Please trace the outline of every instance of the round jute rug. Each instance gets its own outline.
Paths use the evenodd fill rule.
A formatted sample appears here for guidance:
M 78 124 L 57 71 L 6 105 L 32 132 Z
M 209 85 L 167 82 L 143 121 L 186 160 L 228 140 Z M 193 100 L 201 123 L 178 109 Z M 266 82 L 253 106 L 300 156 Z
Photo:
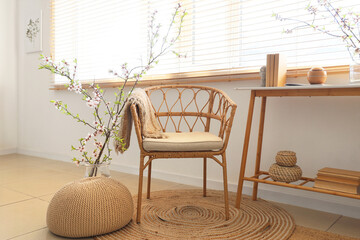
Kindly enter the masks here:
M 234 207 L 236 195 L 233 193 L 229 193 L 230 205 L 230 219 L 226 222 L 224 214 L 223 191 L 208 191 L 207 197 L 202 197 L 202 190 L 172 190 L 168 191 L 163 191 L 153 192 L 150 199 L 143 198 L 141 223 L 137 225 L 134 219 L 125 227 L 115 232 L 95 238 L 98 240 L 121 239 L 207 239 L 234 239 L 238 240 L 273 239 L 279 240 L 284 239 L 288 239 L 294 231 L 295 224 L 291 216 L 284 210 L 263 200 L 253 201 L 247 197 L 243 198 L 240 210 Z M 136 201 L 136 195 L 133 200 Z

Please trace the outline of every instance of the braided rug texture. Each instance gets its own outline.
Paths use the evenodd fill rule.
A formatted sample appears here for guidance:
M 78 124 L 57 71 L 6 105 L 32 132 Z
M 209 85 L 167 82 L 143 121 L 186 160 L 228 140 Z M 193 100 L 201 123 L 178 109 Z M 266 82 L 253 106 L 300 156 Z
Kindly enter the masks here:
M 230 219 L 225 221 L 223 195 L 223 191 L 208 191 L 207 197 L 202 197 L 202 190 L 171 190 L 165 191 L 153 192 L 150 200 L 143 196 L 141 224 L 136 224 L 135 215 L 132 221 L 125 227 L 118 231 L 105 235 L 96 237 L 95 240 L 138 239 L 157 239 L 161 240 L 166 239 L 235 239 L 239 240 L 272 239 L 277 240 L 288 239 L 294 231 L 295 224 L 291 216 L 284 210 L 263 200 L 254 201 L 246 197 L 242 199 L 241 208 L 240 210 L 234 207 L 236 193 L 229 193 L 230 207 Z M 134 202 L 138 198 L 134 196 Z

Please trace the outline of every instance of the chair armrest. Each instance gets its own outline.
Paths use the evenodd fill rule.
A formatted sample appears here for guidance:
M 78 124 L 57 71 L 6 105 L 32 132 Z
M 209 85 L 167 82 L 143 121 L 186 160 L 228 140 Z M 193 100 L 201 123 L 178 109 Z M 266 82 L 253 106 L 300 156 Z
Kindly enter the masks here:
M 219 136 L 223 139 L 224 145 L 222 150 L 225 151 L 226 148 L 228 143 L 235 114 L 237 106 L 225 93 L 221 92 L 222 94 L 223 102 L 221 105 L 221 122 Z

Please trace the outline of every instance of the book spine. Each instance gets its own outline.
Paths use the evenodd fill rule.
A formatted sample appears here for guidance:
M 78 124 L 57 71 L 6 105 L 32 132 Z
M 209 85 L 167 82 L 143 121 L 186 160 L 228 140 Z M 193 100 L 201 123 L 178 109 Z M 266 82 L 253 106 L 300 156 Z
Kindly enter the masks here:
M 287 66 L 286 55 L 282 54 L 280 54 L 279 59 L 279 73 L 278 86 L 280 86 L 282 87 L 286 85 L 287 75 Z
M 270 87 L 271 70 L 271 54 L 267 54 L 266 72 L 266 87 Z
M 360 179 L 360 171 L 355 171 L 351 170 L 341 169 L 325 167 L 326 168 L 323 168 L 318 171 L 319 173 L 330 174 L 334 174 L 346 176 Z
M 270 86 L 273 87 L 275 86 L 274 72 L 275 70 L 275 54 L 271 54 L 270 59 L 271 57 L 270 64 Z
M 360 185 L 360 180 L 356 180 L 347 178 L 345 177 L 337 176 L 322 174 L 318 173 L 317 176 L 318 179 L 327 181 L 334 182 L 343 183 L 353 185 Z
M 273 71 L 274 69 L 273 85 L 274 87 L 278 87 L 279 85 L 279 66 L 280 68 L 279 63 L 279 54 L 274 54 L 274 64 Z
M 319 170 L 318 175 L 323 176 L 330 176 L 340 178 L 350 179 L 356 181 L 360 181 L 360 178 L 356 176 L 343 174 L 338 173 L 326 172 L 320 172 Z
M 319 179 L 315 179 L 315 182 L 314 187 L 324 189 L 331 190 L 348 193 L 353 194 L 359 194 L 359 192 L 360 186 L 346 184 L 330 182 L 321 180 Z

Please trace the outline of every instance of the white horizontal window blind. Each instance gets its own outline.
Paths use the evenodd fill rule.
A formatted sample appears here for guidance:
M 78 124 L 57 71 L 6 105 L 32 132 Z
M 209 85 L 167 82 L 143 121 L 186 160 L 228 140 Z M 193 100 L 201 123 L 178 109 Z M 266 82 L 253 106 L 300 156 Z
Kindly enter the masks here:
M 311 24 L 314 17 L 309 11 L 305 9 L 308 6 L 318 6 L 318 1 L 280 0 L 258 1 L 247 0 L 242 2 L 241 45 L 240 49 L 241 53 L 240 65 L 244 67 L 256 67 L 260 64 L 265 64 L 265 55 L 268 53 L 284 53 L 287 57 L 287 66 L 292 67 L 299 67 L 315 65 L 330 66 L 349 64 L 351 58 L 347 50 L 346 45 L 341 38 L 333 37 L 309 27 L 301 28 L 305 24 L 299 21 L 304 21 Z M 337 35 L 342 35 L 341 30 L 330 15 L 319 6 L 313 25 Z M 349 0 L 331 1 L 334 7 L 341 7 L 346 13 L 345 9 L 350 9 L 355 12 L 360 13 L 360 2 Z M 277 20 L 274 14 L 278 14 L 282 18 L 290 20 L 281 21 Z M 287 34 L 286 31 L 293 29 L 292 33 Z
M 182 2 L 183 7 L 187 10 L 188 14 L 184 21 L 182 34 L 180 40 L 176 46 L 179 53 L 186 56 L 185 58 L 175 59 L 170 55 L 165 56 L 163 60 L 156 68 L 153 72 L 158 74 L 167 73 L 204 71 L 235 68 L 239 67 L 240 51 L 239 52 L 240 40 L 240 24 L 241 20 L 240 7 L 240 1 L 235 1 L 225 0 L 221 1 L 217 0 L 187 0 Z M 166 9 L 154 4 L 153 7 L 158 8 L 160 13 L 166 11 Z
M 313 17 L 305 8 L 310 1 L 292 0 L 187 0 L 182 0 L 182 6 L 188 12 L 183 25 L 181 37 L 174 47 L 177 52 L 187 57 L 179 58 L 172 54 L 165 55 L 157 66 L 149 72 L 150 75 L 180 73 L 187 73 L 183 76 L 191 76 L 201 72 L 230 72 L 246 69 L 257 69 L 266 63 L 266 53 L 284 53 L 287 57 L 288 67 L 299 67 L 315 65 L 330 66 L 348 64 L 351 59 L 342 39 L 332 37 L 310 28 L 299 29 L 290 34 L 282 33 L 286 30 L 295 28 L 302 24 L 293 20 L 280 21 L 272 15 L 277 14 L 283 18 L 290 18 L 310 22 Z M 126 62 L 135 66 L 139 64 L 148 52 L 147 35 L 147 26 L 151 15 L 154 10 L 158 11 L 157 18 L 161 24 L 164 32 L 169 23 L 172 12 L 178 1 L 172 0 L 91 0 L 53 0 L 52 7 L 52 53 L 56 60 L 78 58 L 78 79 L 83 80 L 104 79 L 113 78 L 107 70 L 119 68 L 122 63 Z M 335 33 L 339 33 L 340 29 L 335 25 L 331 18 L 324 19 L 320 13 L 315 23 Z M 352 9 L 360 14 L 360 4 L 352 0 L 333 1 L 334 6 Z M 56 82 L 62 81 L 57 77 Z
M 90 1 L 86 0 L 54 0 L 52 6 L 53 30 L 52 35 L 53 47 L 52 54 L 57 62 L 63 59 L 70 60 L 77 57 L 78 65 L 77 77 L 82 80 L 104 79 L 113 77 L 109 73 L 109 69 L 119 68 L 124 62 L 132 63 L 147 52 L 147 12 L 146 1 L 140 0 L 94 0 Z M 56 76 L 55 82 L 63 80 L 60 76 Z

